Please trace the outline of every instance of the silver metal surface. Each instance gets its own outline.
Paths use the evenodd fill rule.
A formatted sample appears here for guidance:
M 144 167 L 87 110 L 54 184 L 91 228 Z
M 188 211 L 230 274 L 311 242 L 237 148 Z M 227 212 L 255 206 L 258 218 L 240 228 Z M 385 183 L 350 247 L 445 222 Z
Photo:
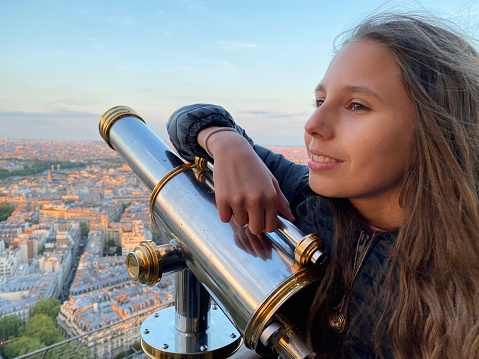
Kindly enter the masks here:
M 185 263 L 181 257 L 179 256 L 178 252 L 175 247 L 170 244 L 166 244 L 157 247 L 160 253 L 162 262 L 162 273 L 165 274 L 172 273 L 183 270 L 185 267 Z
M 209 294 L 203 286 L 189 270 L 187 268 L 181 272 L 176 273 L 175 294 L 175 325 L 177 330 L 187 333 L 198 333 L 207 330 L 210 325 L 210 317 L 209 313 L 211 304 L 211 299 Z
M 295 250 L 298 245 L 301 241 L 303 239 L 304 235 L 299 229 L 290 222 L 284 219 L 278 217 L 278 228 L 275 232 L 269 233 L 265 233 L 270 239 L 277 249 L 284 252 L 285 256 L 286 255 L 294 261 L 295 255 Z M 322 264 L 326 256 L 325 253 L 320 250 L 316 250 L 312 255 L 310 261 L 311 265 Z
M 274 337 L 280 332 L 284 330 L 283 326 L 277 322 L 273 322 L 267 326 L 263 331 L 260 337 L 261 342 L 262 342 L 265 347 L 269 347 L 276 342 Z
M 137 117 L 129 116 L 125 116 L 113 124 L 109 132 L 109 138 L 112 146 L 151 191 L 152 191 L 161 178 L 172 169 L 184 163 L 155 133 L 151 131 L 147 125 L 140 121 Z
M 279 354 L 281 358 L 286 359 L 312 359 L 316 357 L 316 354 L 309 348 L 303 343 L 302 336 L 295 330 L 292 329 L 288 331 L 274 347 L 274 350 Z
M 229 356 L 239 348 L 242 342 L 239 332 L 235 329 L 228 319 L 220 310 L 212 311 L 211 316 L 212 325 L 206 330 L 199 333 L 185 333 L 175 329 L 175 311 L 173 307 L 161 309 L 157 316 L 152 315 L 145 320 L 141 326 L 141 342 L 144 352 L 153 358 L 184 358 L 188 357 L 207 358 L 225 358 Z M 236 334 L 234 338 L 230 337 L 232 333 Z M 149 334 L 144 334 L 146 329 Z M 217 352 L 214 356 L 212 352 Z
M 316 251 L 312 256 L 311 259 L 311 263 L 314 265 L 319 265 L 323 264 L 326 258 L 326 255 L 320 251 Z

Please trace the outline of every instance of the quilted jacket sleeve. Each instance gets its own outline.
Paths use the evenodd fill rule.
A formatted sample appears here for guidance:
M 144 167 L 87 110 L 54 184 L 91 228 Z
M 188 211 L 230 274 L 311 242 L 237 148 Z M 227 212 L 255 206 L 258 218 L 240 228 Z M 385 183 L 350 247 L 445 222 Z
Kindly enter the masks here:
M 252 146 L 255 151 L 277 179 L 282 191 L 290 203 L 297 194 L 299 182 L 303 182 L 308 173 L 307 166 L 299 165 L 270 150 L 255 144 L 242 128 L 236 124 L 232 117 L 223 107 L 207 104 L 195 104 L 180 108 L 172 114 L 167 123 L 167 128 L 171 142 L 181 156 L 189 161 L 194 161 L 195 156 L 201 157 L 213 161 L 204 150 L 197 142 L 197 134 L 203 129 L 207 127 L 214 126 L 231 127 L 236 129 Z
M 167 128 L 170 139 L 174 147 L 182 157 L 191 162 L 194 161 L 195 156 L 207 159 L 211 162 L 214 161 L 197 142 L 197 135 L 202 129 L 213 126 L 228 127 L 234 128 L 253 145 L 253 141 L 249 137 L 242 128 L 236 125 L 232 117 L 223 107 L 209 104 L 193 104 L 181 108 L 175 111 L 170 117 L 167 123 Z

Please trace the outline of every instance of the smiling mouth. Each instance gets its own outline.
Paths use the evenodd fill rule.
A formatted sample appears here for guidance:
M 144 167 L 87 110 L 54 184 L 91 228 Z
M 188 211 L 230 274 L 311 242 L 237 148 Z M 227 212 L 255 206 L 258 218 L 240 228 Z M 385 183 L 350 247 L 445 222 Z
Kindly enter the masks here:
M 321 163 L 321 162 L 328 163 L 335 163 L 339 162 L 338 160 L 331 158 L 323 156 L 313 154 L 312 157 L 313 161 Z

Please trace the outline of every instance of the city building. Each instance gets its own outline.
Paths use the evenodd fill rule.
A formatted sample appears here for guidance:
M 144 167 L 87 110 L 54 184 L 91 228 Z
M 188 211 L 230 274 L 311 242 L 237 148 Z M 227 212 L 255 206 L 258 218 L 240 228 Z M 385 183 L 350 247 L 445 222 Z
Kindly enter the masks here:
M 5 245 L 4 241 L 0 241 L 0 277 L 12 277 L 15 273 L 20 262 L 20 248 L 11 248 L 5 249 Z
M 85 338 L 84 345 L 94 353 L 94 358 L 111 358 L 128 349 L 134 344 L 140 341 L 140 323 L 161 306 L 172 302 L 171 288 L 167 291 L 158 288 L 157 290 L 133 283 L 118 290 L 110 290 L 104 289 L 90 293 L 71 297 L 69 301 L 63 303 L 57 319 L 58 326 L 62 329 L 65 338 L 72 338 L 107 326 L 106 331 L 97 332 L 97 336 L 93 335 Z M 139 316 L 140 321 L 136 321 L 133 326 L 129 325 L 124 320 L 135 316 Z
M 120 237 L 122 249 L 122 255 L 125 256 L 129 253 L 133 251 L 135 247 L 139 245 L 139 243 L 145 240 L 152 240 L 151 232 L 146 230 L 143 225 L 143 220 L 135 220 L 129 225 L 124 227 L 120 227 Z
M 4 221 L 5 222 L 0 222 L 0 241 L 3 241 L 2 240 L 8 245 L 13 242 L 14 238 L 18 237 L 25 229 L 25 223 L 21 223 L 17 222 L 11 223 Z
M 105 289 L 112 290 L 117 289 L 130 284 L 131 281 L 128 275 L 125 265 L 125 258 L 122 256 L 101 257 L 90 253 L 84 253 L 81 258 L 78 267 L 75 278 L 70 288 L 70 297 L 102 290 Z

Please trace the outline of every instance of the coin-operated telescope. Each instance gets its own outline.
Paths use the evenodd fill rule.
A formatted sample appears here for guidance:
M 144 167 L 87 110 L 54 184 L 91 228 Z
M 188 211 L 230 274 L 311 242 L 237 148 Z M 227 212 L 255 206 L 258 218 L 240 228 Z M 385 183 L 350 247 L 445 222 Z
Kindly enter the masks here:
M 152 132 L 141 117 L 130 108 L 122 106 L 108 110 L 100 120 L 100 134 L 110 147 L 116 151 L 151 191 L 150 208 L 152 220 L 169 239 L 169 244 L 157 246 L 151 241 L 144 241 L 127 256 L 126 262 L 130 278 L 146 285 L 155 285 L 165 273 L 176 273 L 175 306 L 164 309 L 148 317 L 141 325 L 141 342 L 144 353 L 153 358 L 225 358 L 233 355 L 243 343 L 247 348 L 255 350 L 258 355 L 266 355 L 274 352 L 285 358 L 311 358 L 315 355 L 307 345 L 302 332 L 317 285 L 323 276 L 321 266 L 324 260 L 322 240 L 313 234 L 305 236 L 289 222 L 278 218 L 278 231 L 264 234 L 271 246 L 268 255 L 255 255 L 239 248 L 239 239 L 247 233 L 252 242 L 251 246 L 255 248 L 254 237 L 232 223 L 227 224 L 220 221 L 215 203 L 213 182 L 209 171 L 214 167 L 200 158 L 194 163 L 186 163 Z

